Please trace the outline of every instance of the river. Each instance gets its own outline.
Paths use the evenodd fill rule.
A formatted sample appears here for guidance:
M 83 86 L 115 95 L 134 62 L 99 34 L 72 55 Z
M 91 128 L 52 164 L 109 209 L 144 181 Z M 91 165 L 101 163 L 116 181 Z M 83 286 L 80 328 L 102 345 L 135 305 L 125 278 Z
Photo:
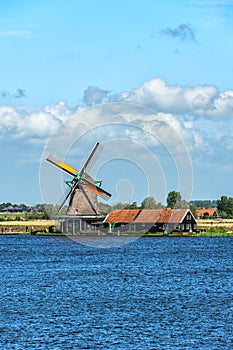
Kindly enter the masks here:
M 233 237 L 141 238 L 120 246 L 106 249 L 77 243 L 65 237 L 42 237 L 25 235 L 0 236 L 1 281 L 0 288 L 0 349 L 31 349 L 55 349 L 181 349 L 225 350 L 233 348 L 233 292 L 232 288 L 233 274 Z M 123 239 L 119 237 L 99 238 L 110 241 Z

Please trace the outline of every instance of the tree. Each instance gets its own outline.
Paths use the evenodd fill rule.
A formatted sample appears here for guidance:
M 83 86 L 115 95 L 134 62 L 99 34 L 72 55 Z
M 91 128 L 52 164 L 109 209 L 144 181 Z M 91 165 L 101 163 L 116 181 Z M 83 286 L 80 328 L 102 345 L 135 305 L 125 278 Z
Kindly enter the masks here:
M 7 207 L 12 205 L 12 203 L 8 202 L 4 203 L 6 202 L 0 204 L 0 210 L 7 208 Z
M 120 210 L 125 208 L 127 204 L 125 203 L 117 202 L 119 203 L 117 203 L 112 206 L 112 210 Z
M 112 210 L 111 206 L 108 204 L 101 202 L 100 203 L 99 201 L 98 206 L 100 210 L 101 214 L 106 215 Z
M 180 208 L 182 199 L 180 192 L 172 191 L 168 193 L 167 202 L 167 206 L 172 209 L 176 208 Z
M 232 218 L 233 216 L 233 199 L 232 197 L 222 196 L 220 200 L 217 200 L 217 209 L 220 216 L 224 218 Z
M 216 200 L 192 200 L 191 199 L 190 204 L 194 205 L 198 208 L 215 208 L 217 205 Z
M 128 204 L 123 208 L 126 209 L 139 209 L 138 205 L 137 207 L 137 202 L 133 202 L 132 204 Z
M 26 204 L 22 203 L 16 206 L 20 208 L 21 208 L 26 211 L 27 211 L 28 207 Z
M 155 199 L 153 198 L 155 197 L 150 196 L 148 197 L 147 197 L 142 201 L 141 206 L 142 209 L 155 209 L 163 207 L 161 203 L 157 203 Z
M 190 204 L 189 207 L 190 210 L 196 219 L 197 215 L 196 214 L 197 206 L 196 206 L 192 204 Z
M 167 202 L 167 206 L 172 209 L 189 209 L 189 204 L 186 200 L 182 199 L 180 192 L 172 191 L 168 193 Z

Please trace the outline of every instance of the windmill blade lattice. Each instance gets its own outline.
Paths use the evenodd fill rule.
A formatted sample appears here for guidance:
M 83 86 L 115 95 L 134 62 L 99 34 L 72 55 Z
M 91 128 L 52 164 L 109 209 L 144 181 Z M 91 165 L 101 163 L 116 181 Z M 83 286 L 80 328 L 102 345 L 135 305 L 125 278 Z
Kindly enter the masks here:
M 88 173 L 91 171 L 95 164 L 99 156 L 103 149 L 103 145 L 97 142 L 93 148 L 91 152 L 86 160 L 83 165 L 80 171 L 80 175 L 81 177 L 84 172 L 86 173 Z
M 60 199 L 59 200 L 57 204 L 56 205 L 58 212 L 60 212 L 68 198 L 69 198 L 71 190 L 72 189 L 68 188 L 67 189 Z

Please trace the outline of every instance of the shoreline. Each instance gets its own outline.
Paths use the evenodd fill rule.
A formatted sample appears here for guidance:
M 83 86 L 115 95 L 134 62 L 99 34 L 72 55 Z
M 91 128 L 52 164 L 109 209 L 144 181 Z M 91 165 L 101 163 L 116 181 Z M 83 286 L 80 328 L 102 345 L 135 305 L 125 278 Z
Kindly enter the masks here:
M 66 237 L 70 238 L 75 237 L 102 237 L 100 238 L 109 237 L 115 237 L 113 238 L 122 237 L 136 237 L 141 238 L 139 237 L 146 238 L 176 238 L 205 237 L 233 237 L 233 231 L 221 232 L 211 232 L 205 231 L 207 232 L 191 233 L 172 233 L 164 235 L 163 233 L 153 233 L 137 234 L 137 232 L 124 233 L 120 234 L 114 233 L 110 233 L 98 234 L 94 232 L 85 232 L 74 234 L 67 234 L 59 232 L 48 232 L 40 231 L 35 233 L 27 232 L 12 232 L 0 233 L 0 236 L 17 236 L 21 235 L 24 236 L 28 235 L 28 236 L 51 237 Z
M 144 237 L 205 237 L 220 237 L 233 236 L 233 219 L 203 220 L 197 220 L 197 232 L 186 232 L 182 233 L 176 232 L 165 235 L 161 232 L 154 233 L 138 232 L 137 231 L 133 232 L 123 232 L 119 234 L 120 237 L 128 236 L 127 237 L 133 236 Z M 11 221 L 0 221 L 0 235 L 8 235 L 6 236 L 23 234 L 25 235 L 52 236 L 65 236 L 69 237 L 69 234 L 66 234 L 56 231 L 55 220 L 30 220 L 26 221 L 22 220 L 15 221 Z M 116 232 L 109 233 L 105 232 L 92 232 L 83 232 L 77 233 L 77 236 L 86 236 L 93 237 L 91 236 L 108 237 L 117 237 L 118 233 Z

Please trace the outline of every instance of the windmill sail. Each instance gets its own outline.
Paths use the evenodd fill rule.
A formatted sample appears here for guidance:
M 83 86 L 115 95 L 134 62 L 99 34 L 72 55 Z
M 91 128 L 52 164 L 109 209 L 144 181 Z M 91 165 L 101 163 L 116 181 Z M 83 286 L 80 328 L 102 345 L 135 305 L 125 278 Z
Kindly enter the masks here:
M 66 191 L 57 204 L 58 208 L 58 212 L 60 212 L 65 203 L 70 196 L 71 194 L 72 189 L 71 188 L 67 188 L 67 190 Z
M 58 160 L 54 157 L 51 155 L 49 155 L 47 159 L 46 157 L 46 160 L 59 168 L 73 176 L 77 173 L 78 173 L 78 170 L 77 170 L 69 165 L 63 162 Z
M 100 196 L 104 199 L 107 200 L 111 197 L 111 194 L 108 192 L 104 190 L 100 187 L 96 185 L 95 185 L 90 181 L 86 179 L 83 179 L 82 182 L 83 182 L 83 186 L 84 186 L 91 191 Z
M 91 152 L 86 160 L 83 165 L 80 171 L 80 175 L 82 175 L 84 172 L 89 173 L 92 169 L 96 162 L 99 156 L 102 151 L 103 147 L 100 143 L 97 142 L 93 148 Z

